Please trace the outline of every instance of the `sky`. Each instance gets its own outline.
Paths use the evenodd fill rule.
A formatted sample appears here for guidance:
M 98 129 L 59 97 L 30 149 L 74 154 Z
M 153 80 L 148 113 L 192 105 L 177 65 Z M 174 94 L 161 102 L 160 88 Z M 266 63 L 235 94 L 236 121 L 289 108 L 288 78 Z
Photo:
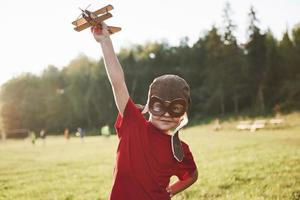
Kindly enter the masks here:
M 109 4 L 113 5 L 112 18 L 105 21 L 109 25 L 122 27 L 122 31 L 111 36 L 117 53 L 122 48 L 129 47 L 134 44 L 142 44 L 155 41 L 166 41 L 171 45 L 178 45 L 180 40 L 187 36 L 192 44 L 214 25 L 222 28 L 222 15 L 226 0 L 109 0 L 28 0 L 24 1 L 18 0 L 1 0 L 0 7 L 1 24 L 0 29 L 0 84 L 23 73 L 30 72 L 38 75 L 49 65 L 53 65 L 61 69 L 80 54 L 84 54 L 93 59 L 100 59 L 102 55 L 99 44 L 94 41 L 89 29 L 79 32 L 74 31 L 71 23 L 81 14 L 79 7 L 84 9 L 88 6 L 88 10 L 93 11 Z M 284 31 L 289 30 L 300 22 L 300 0 L 228 0 L 233 11 L 232 17 L 238 28 L 235 33 L 240 43 L 246 40 L 246 29 L 248 25 L 248 15 L 251 4 L 255 9 L 260 22 L 259 27 L 263 30 L 270 28 L 275 36 L 280 39 Z

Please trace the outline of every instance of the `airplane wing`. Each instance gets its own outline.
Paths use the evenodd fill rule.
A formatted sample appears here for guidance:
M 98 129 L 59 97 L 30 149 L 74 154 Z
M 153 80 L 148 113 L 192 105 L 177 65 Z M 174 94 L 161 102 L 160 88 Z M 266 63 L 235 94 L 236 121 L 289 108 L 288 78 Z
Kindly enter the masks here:
M 93 20 L 98 24 L 99 24 L 105 20 L 112 17 L 112 14 L 111 13 L 107 13 L 105 14 L 100 16 L 94 19 Z M 78 32 L 83 30 L 93 25 L 91 24 L 84 19 L 85 21 L 86 22 L 80 25 L 75 27 L 74 30 L 78 31 Z
M 78 32 L 83 30 L 91 26 L 91 24 L 87 22 L 86 23 L 79 25 L 81 26 L 77 26 L 73 29 L 77 31 L 78 31 Z
M 113 34 L 120 31 L 122 29 L 120 27 L 108 26 L 108 30 L 110 34 Z
M 94 19 L 97 23 L 98 24 L 99 24 L 105 20 L 112 17 L 112 14 L 111 13 L 107 13 L 105 14 L 100 16 Z
M 113 9 L 113 6 L 112 5 L 108 5 L 100 9 L 93 12 L 93 14 L 97 15 L 106 13 L 107 12 Z
M 78 26 L 79 26 L 87 22 L 84 18 L 80 18 L 72 22 L 73 25 Z
M 113 34 L 122 30 L 121 29 L 120 27 L 108 26 L 108 30 L 110 34 Z M 82 25 L 78 27 L 73 28 L 77 31 L 80 31 L 85 29 L 91 26 L 89 23 L 87 23 Z

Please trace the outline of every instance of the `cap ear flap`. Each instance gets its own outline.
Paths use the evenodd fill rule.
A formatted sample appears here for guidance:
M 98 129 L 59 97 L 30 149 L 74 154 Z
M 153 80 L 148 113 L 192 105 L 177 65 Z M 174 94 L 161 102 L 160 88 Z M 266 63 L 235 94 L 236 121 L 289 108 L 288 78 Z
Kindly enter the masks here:
M 142 112 L 140 113 L 145 114 L 148 112 L 149 112 L 149 108 L 148 104 L 149 106 L 150 96 L 150 90 L 149 88 L 148 95 L 147 102 L 145 106 L 143 108 Z
M 148 102 L 144 107 L 144 108 L 141 113 L 144 114 L 145 114 L 149 111 L 148 104 Z

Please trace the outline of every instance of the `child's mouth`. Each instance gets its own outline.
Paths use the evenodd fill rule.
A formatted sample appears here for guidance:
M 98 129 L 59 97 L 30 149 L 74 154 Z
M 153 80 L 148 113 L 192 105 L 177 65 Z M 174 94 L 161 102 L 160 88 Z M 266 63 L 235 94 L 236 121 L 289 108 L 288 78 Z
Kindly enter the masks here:
M 160 121 L 169 123 L 173 121 L 162 119 Z

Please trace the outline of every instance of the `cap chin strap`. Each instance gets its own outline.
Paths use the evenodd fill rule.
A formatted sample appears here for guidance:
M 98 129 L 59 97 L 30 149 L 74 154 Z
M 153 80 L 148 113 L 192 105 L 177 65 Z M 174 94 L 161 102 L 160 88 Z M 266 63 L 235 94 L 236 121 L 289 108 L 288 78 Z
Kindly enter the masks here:
M 181 142 L 178 135 L 179 134 L 179 130 L 183 128 L 188 122 L 188 118 L 186 112 L 183 117 L 183 118 L 180 123 L 173 132 L 172 135 L 171 140 L 172 152 L 175 159 L 179 162 L 183 161 L 184 155 L 182 147 Z

